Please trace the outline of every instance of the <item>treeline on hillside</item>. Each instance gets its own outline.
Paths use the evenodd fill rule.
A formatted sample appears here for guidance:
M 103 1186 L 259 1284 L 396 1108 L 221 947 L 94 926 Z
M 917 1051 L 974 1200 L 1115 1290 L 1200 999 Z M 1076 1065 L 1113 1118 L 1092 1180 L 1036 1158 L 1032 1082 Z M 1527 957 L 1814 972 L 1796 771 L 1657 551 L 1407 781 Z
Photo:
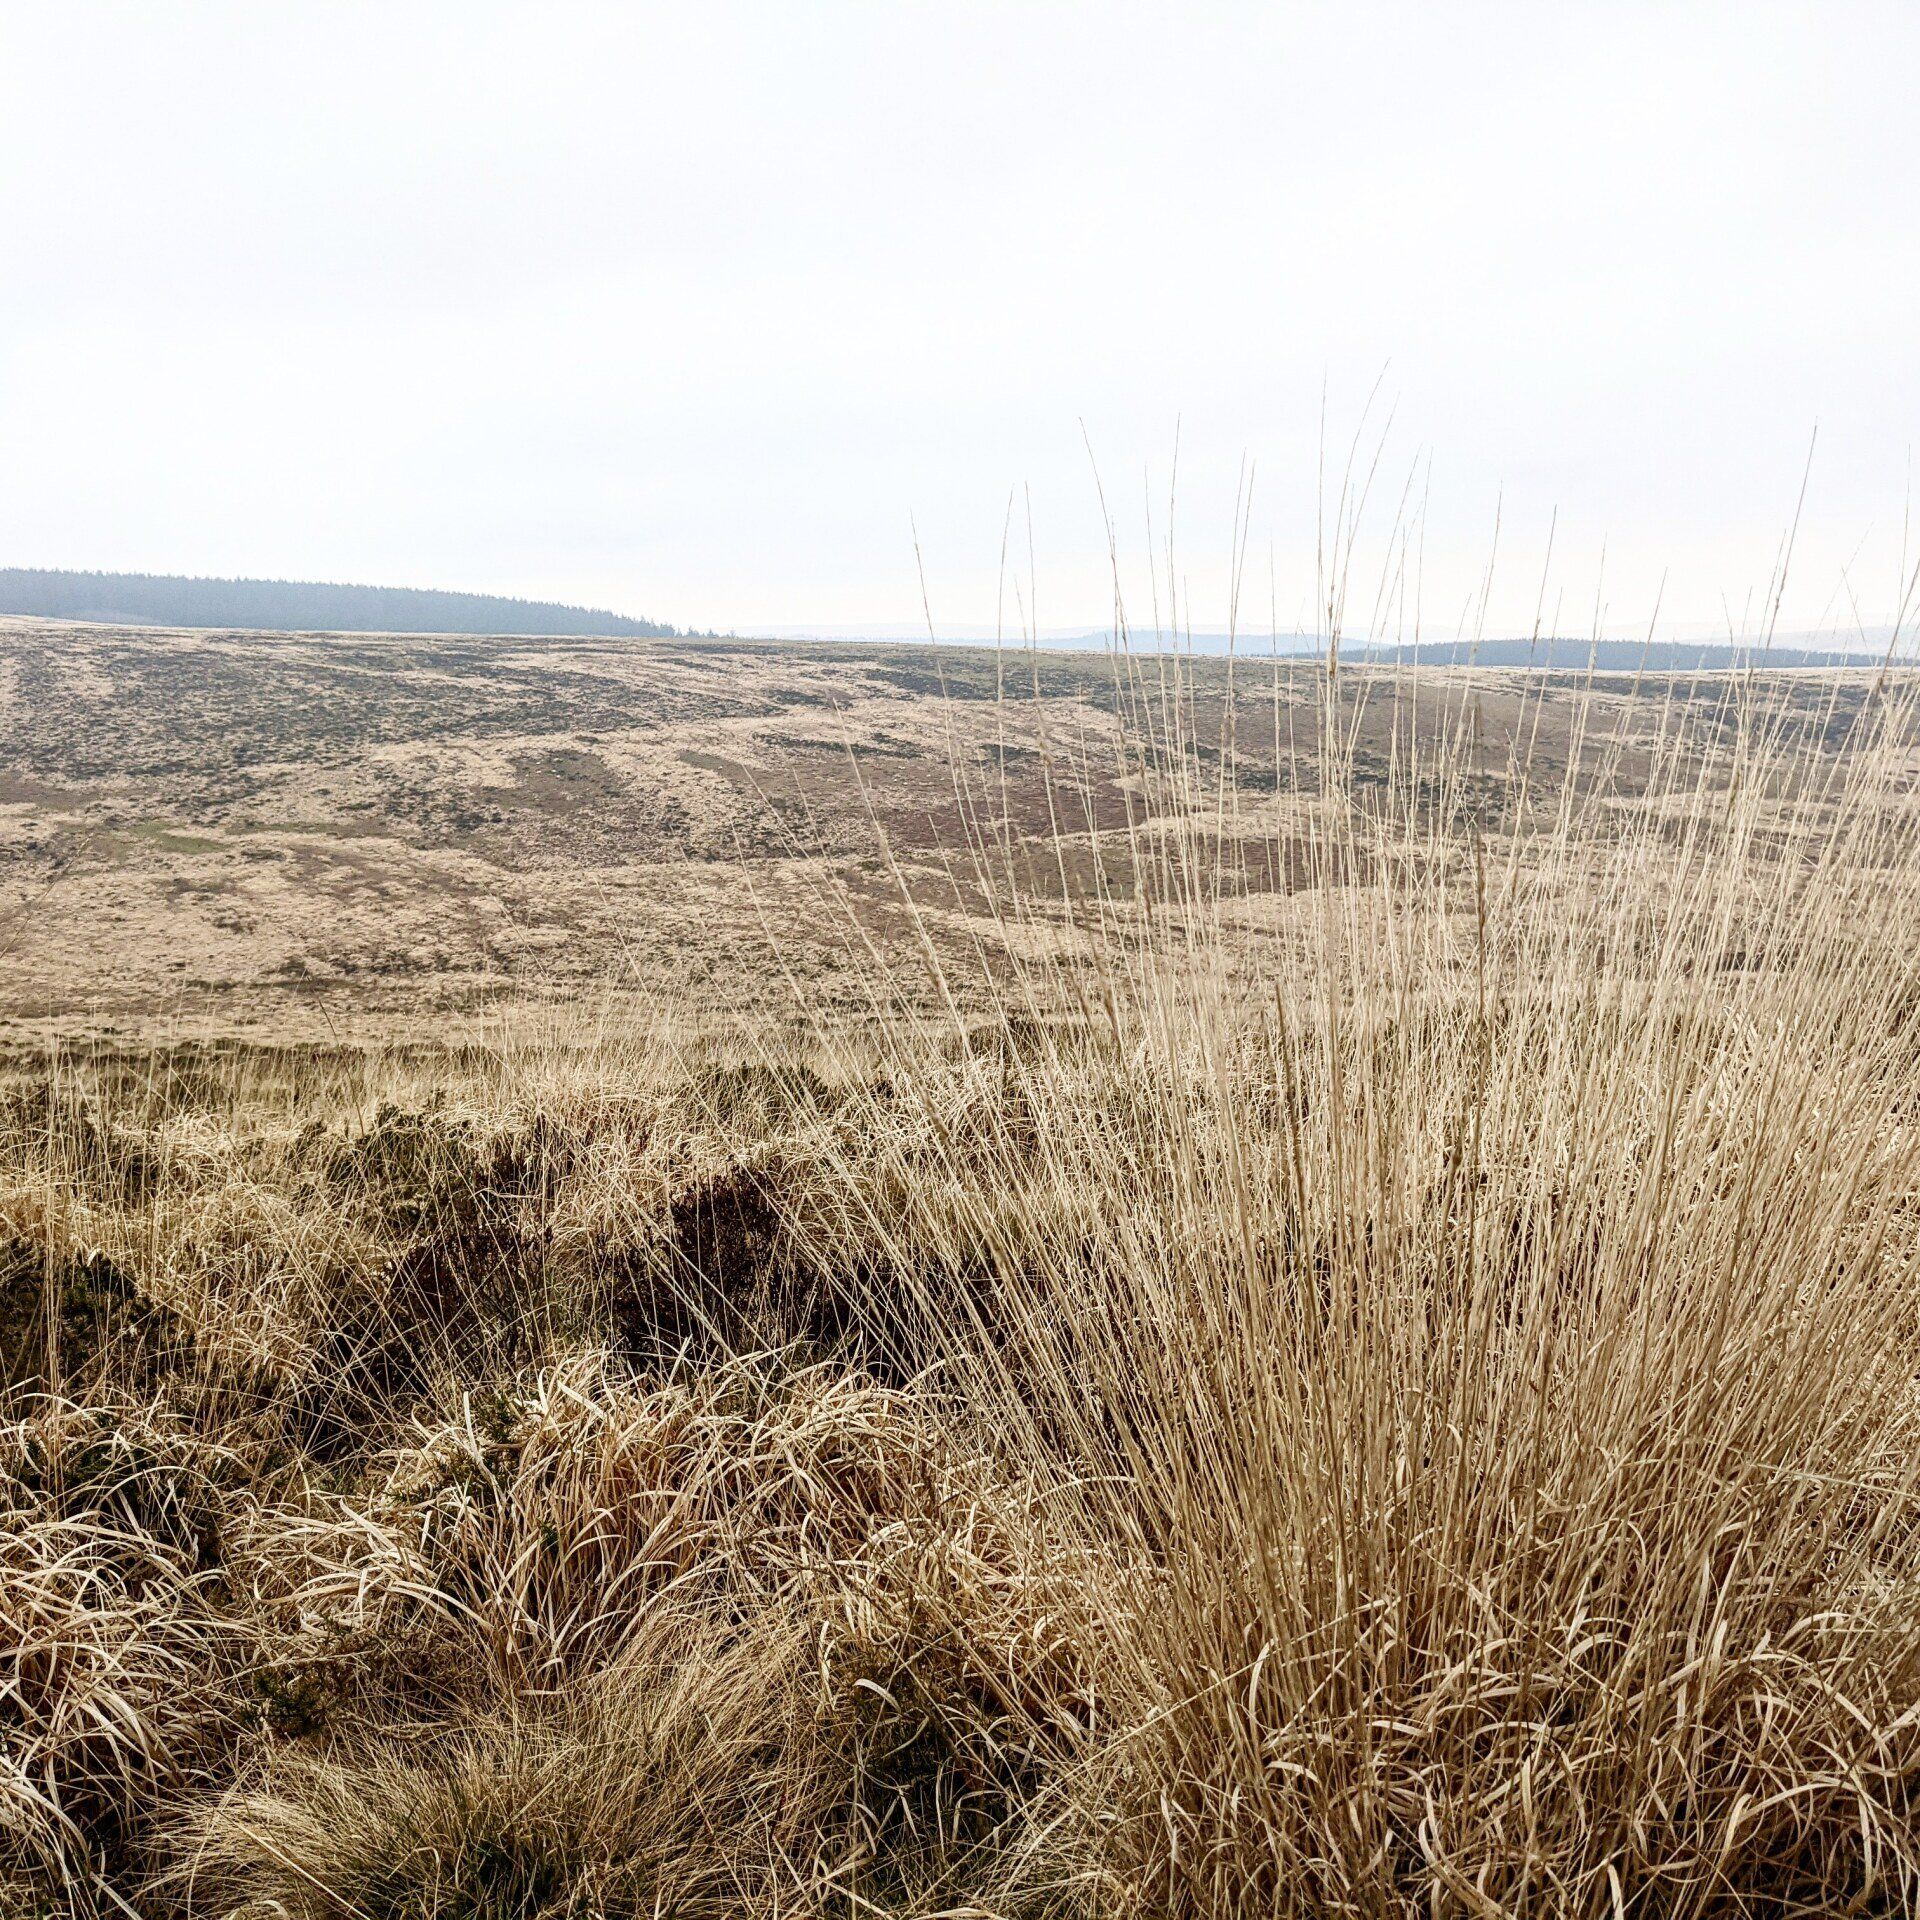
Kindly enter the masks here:
M 675 627 L 596 609 L 481 594 L 347 584 L 6 568 L 0 570 L 0 614 L 117 624 L 252 630 L 678 637 Z

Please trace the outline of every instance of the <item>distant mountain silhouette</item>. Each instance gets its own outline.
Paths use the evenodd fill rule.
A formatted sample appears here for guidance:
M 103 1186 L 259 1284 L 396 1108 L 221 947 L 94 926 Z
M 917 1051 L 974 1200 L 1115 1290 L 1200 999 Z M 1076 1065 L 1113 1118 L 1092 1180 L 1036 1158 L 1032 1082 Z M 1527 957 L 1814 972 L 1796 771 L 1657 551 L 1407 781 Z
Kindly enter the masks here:
M 0 568 L 0 613 L 93 623 L 244 630 L 675 637 L 675 628 L 598 609 L 447 591 L 304 582 Z

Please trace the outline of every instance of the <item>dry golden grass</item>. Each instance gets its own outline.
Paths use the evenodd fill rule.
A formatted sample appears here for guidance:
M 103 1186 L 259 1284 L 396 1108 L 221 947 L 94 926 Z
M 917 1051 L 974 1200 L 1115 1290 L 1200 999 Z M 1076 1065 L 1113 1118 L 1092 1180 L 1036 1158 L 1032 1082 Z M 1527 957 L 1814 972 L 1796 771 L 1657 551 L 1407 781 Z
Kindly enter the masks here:
M 791 1043 L 720 1056 L 696 1034 L 561 1036 L 488 1054 L 75 1056 L 20 1080 L 5 1111 L 0 1196 L 10 1266 L 0 1856 L 21 1909 L 375 1920 L 655 1914 L 1680 1915 L 1911 1912 L 1920 1894 L 1920 902 L 1912 686 L 1890 674 L 1841 726 L 1763 676 L 1727 682 L 1723 699 L 1587 709 L 1549 768 L 1533 761 L 1525 702 L 1491 757 L 1468 680 L 1384 735 L 1384 776 L 1359 777 L 1357 695 L 1326 691 L 1309 716 L 1311 779 L 1264 811 L 1209 757 L 1183 689 L 1122 667 L 1108 855 L 1071 868 L 1069 834 L 1018 832 L 987 776 L 955 766 L 965 916 L 896 875 L 923 967 L 911 977 L 854 889 L 818 899 L 849 960 L 823 1012 L 798 980 Z

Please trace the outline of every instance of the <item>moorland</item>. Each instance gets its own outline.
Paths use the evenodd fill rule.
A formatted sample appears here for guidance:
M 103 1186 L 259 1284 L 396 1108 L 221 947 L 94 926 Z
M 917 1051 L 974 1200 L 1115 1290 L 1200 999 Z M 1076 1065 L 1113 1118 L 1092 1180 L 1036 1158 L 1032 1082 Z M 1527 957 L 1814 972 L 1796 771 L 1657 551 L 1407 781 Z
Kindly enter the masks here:
M 355 1920 L 692 1915 L 1713 1915 L 1911 1912 L 1920 1882 L 1920 887 L 1914 685 L 1908 669 L 1623 676 L 710 641 L 203 634 L 13 622 L 0 633 L 0 1912 Z

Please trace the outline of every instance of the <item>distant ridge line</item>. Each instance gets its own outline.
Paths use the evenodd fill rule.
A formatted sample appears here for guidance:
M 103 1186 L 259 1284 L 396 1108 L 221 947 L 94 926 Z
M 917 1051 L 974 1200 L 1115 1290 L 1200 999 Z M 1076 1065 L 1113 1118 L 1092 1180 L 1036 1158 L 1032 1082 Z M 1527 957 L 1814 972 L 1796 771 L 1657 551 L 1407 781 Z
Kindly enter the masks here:
M 1875 668 L 1886 658 L 1904 667 L 1913 664 L 1913 645 L 1904 639 L 1891 652 L 1892 634 L 1869 635 L 1851 649 L 1805 644 L 1819 637 L 1795 632 L 1770 644 L 1751 640 L 1656 641 L 1554 637 L 1412 642 L 1394 642 L 1349 635 L 1339 644 L 1340 665 L 1375 670 L 1394 666 L 1467 667 L 1617 674 L 1725 671 L 1752 668 Z M 1324 662 L 1328 652 L 1326 637 L 1299 632 L 1198 632 L 1169 635 L 1135 630 L 1126 634 L 1123 650 L 1140 655 L 1177 654 L 1217 658 L 1231 653 L 1249 664 L 1275 659 L 1293 663 Z M 1111 631 L 1076 631 L 1043 637 L 1036 643 L 1042 651 L 1076 652 L 1111 651 L 1117 644 Z M 986 648 L 992 642 L 957 636 L 944 644 Z M 1035 643 L 1023 638 L 1012 644 L 1024 651 Z M 903 637 L 891 644 L 928 644 Z
M 550 636 L 683 637 L 672 626 L 598 609 L 502 596 L 428 589 L 313 582 L 0 567 L 0 614 L 67 620 L 84 623 L 290 632 L 429 633 Z
M 1664 673 L 1737 669 L 1747 667 L 1872 667 L 1881 656 L 1871 652 L 1846 652 L 1748 642 L 1591 641 L 1545 639 L 1533 640 L 1361 644 L 1344 653 L 1355 664 L 1375 666 L 1396 664 L 1470 666 L 1617 673 L 1647 672 Z

